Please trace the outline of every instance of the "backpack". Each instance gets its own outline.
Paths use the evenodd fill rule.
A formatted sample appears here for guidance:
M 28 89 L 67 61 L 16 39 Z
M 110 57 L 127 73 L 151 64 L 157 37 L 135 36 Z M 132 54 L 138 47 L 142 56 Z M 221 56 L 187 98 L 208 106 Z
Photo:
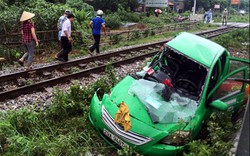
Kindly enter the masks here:
M 65 20 L 66 22 L 67 18 L 65 15 L 64 17 L 60 17 L 59 20 L 59 30 L 63 29 L 62 28 L 62 26 Z

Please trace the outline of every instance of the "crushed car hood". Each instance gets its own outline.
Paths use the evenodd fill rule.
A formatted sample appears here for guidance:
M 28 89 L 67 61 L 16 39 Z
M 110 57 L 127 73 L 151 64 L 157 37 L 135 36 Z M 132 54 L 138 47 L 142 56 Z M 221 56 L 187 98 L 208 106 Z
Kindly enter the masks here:
M 129 109 L 131 117 L 136 119 L 158 129 L 162 129 L 166 130 L 167 129 L 169 130 L 173 128 L 175 129 L 178 124 L 179 119 L 173 119 L 179 116 L 178 115 L 183 117 L 186 123 L 192 115 L 190 115 L 190 111 L 185 111 L 188 112 L 188 120 L 184 118 L 187 114 L 183 113 L 184 109 L 177 109 L 180 111 L 174 112 L 175 110 L 170 111 L 171 108 L 166 107 L 172 104 L 171 102 L 161 101 L 153 96 L 146 95 L 148 91 L 146 86 L 136 86 L 138 80 L 136 80 L 128 75 L 113 88 L 110 97 L 109 95 L 109 100 L 118 108 L 120 103 L 125 102 Z M 112 110 L 112 105 L 107 105 L 109 106 L 105 106 L 108 110 Z M 115 115 L 115 111 L 111 111 L 112 115 L 113 116 Z M 148 105 L 144 103 L 151 103 Z M 190 103 L 195 105 L 197 103 Z M 193 110 L 195 108 L 188 108 Z M 145 82 L 148 83 L 153 83 L 151 82 Z M 193 113 L 194 115 L 195 109 Z M 147 80 L 142 80 L 145 81 Z

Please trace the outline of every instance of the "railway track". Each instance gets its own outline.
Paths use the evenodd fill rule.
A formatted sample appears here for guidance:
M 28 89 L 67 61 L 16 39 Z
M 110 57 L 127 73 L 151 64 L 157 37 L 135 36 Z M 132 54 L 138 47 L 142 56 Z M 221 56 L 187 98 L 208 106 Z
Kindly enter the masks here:
M 105 70 L 105 68 L 108 64 L 112 64 L 115 67 L 126 64 L 145 58 L 150 57 L 156 54 L 159 50 L 162 45 L 172 39 L 164 40 L 148 44 L 146 44 L 125 49 L 113 51 L 90 57 L 77 59 L 64 63 L 58 63 L 42 67 L 35 68 L 30 71 L 22 71 L 14 73 L 4 75 L 0 75 L 0 83 L 2 84 L 0 90 L 0 101 L 5 101 L 3 100 L 14 98 L 21 95 L 44 89 L 46 87 L 52 86 L 69 81 L 69 80 L 90 75 L 92 73 L 98 73 Z M 195 34 L 202 36 L 206 38 L 211 38 L 228 32 L 237 28 L 235 27 L 226 27 L 213 30 L 200 32 Z

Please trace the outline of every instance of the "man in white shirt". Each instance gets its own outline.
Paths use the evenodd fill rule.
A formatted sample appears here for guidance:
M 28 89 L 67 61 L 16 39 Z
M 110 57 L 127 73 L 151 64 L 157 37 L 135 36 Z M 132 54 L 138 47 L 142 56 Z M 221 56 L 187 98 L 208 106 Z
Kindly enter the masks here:
M 74 15 L 71 13 L 67 15 L 67 19 L 68 18 L 62 25 L 61 41 L 61 45 L 62 49 L 60 51 L 56 56 L 55 58 L 60 61 L 67 62 L 68 60 L 68 55 L 71 50 L 72 50 L 72 46 L 71 29 L 71 23 L 74 19 Z
M 67 20 L 67 15 L 72 12 L 68 11 L 70 10 L 65 10 L 64 15 L 62 15 L 59 19 L 57 23 L 58 33 L 58 40 L 60 41 L 61 36 L 62 24 L 65 23 L 63 22 Z

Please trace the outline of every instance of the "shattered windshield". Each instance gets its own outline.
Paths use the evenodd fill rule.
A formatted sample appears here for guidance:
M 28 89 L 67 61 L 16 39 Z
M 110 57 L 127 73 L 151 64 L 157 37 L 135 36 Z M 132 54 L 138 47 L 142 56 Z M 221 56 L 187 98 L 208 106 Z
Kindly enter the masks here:
M 134 81 L 129 91 L 130 94 L 136 95 L 139 99 L 145 106 L 147 108 L 153 122 L 165 123 L 178 122 L 179 120 L 183 120 L 187 122 L 193 117 L 197 108 L 198 102 L 201 96 L 205 81 L 208 71 L 209 70 L 195 61 L 188 58 L 173 50 L 173 49 L 168 48 L 163 52 L 159 53 L 148 66 L 144 67 L 144 70 L 140 72 L 137 72 L 137 76 L 139 76 L 139 79 Z
M 196 101 L 200 99 L 203 88 L 208 71 L 208 69 L 203 66 L 195 61 L 190 59 L 187 57 L 169 48 L 167 50 L 158 54 L 148 66 L 144 67 L 143 71 L 136 73 L 139 77 L 147 80 L 155 82 L 162 83 L 168 86 L 172 86 L 176 92 L 183 96 L 190 98 Z

